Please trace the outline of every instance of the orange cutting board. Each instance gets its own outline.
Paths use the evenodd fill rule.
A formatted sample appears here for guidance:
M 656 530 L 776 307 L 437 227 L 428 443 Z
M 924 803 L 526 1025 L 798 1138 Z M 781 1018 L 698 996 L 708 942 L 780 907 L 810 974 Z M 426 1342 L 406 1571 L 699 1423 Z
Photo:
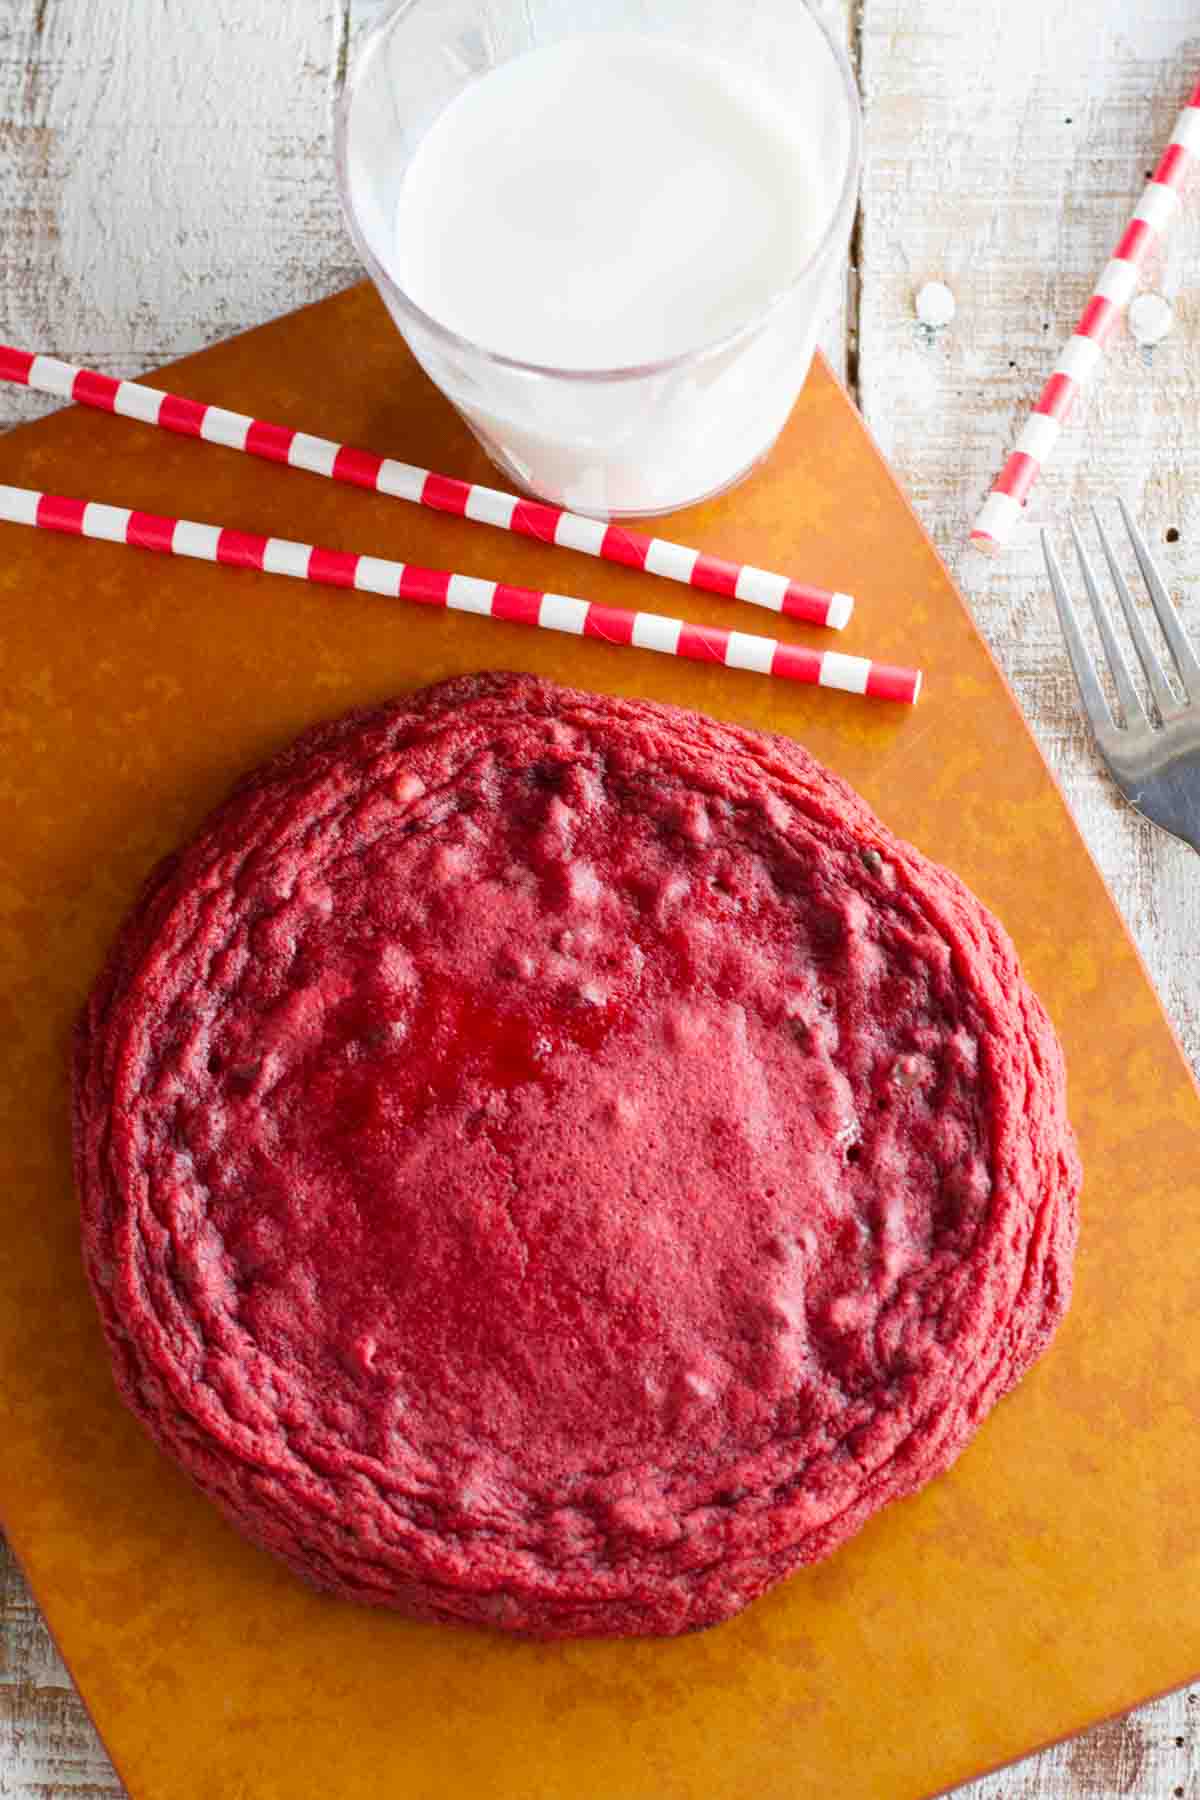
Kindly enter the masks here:
M 73 1674 L 135 1800 L 874 1800 L 913 1800 L 1191 1677 L 1200 1657 L 1200 1100 L 1133 948 L 1018 712 L 950 582 L 843 392 L 819 364 L 771 459 L 743 488 L 660 526 L 666 536 L 857 593 L 860 607 L 842 647 L 926 665 L 927 691 L 916 711 L 458 615 L 0 525 L 0 1019 L 0 1512 Z M 896 829 L 957 870 L 1005 920 L 1065 1042 L 1086 1180 L 1075 1306 L 1052 1352 L 992 1418 L 949 1476 L 877 1518 L 829 1563 L 799 1574 L 733 1622 L 687 1640 L 543 1646 L 408 1622 L 317 1596 L 229 1530 L 118 1404 L 80 1264 L 68 1154 L 66 1054 L 73 1015 L 149 865 L 193 830 L 238 774 L 314 720 L 458 671 L 516 666 L 602 690 L 671 700 L 795 736 L 859 787 Z M 0 439 L 0 480 L 760 629 L 758 615 L 636 574 L 96 413 L 71 409 Z M 490 479 L 482 454 L 409 358 L 370 291 L 361 288 L 193 358 L 171 372 L 174 389 L 475 479 Z

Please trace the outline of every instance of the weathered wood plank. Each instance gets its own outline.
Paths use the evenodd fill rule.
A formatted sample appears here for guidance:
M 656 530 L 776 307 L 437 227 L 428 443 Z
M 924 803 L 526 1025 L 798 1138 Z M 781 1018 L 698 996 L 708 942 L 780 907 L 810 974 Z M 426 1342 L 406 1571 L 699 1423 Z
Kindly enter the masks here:
M 1170 1795 L 1192 1800 L 1200 1790 L 1196 1740 L 1200 1717 L 1200 1690 L 1185 1690 L 1123 1719 L 1111 1721 L 1074 1740 L 1028 1760 L 1003 1773 L 960 1789 L 953 1800 L 1128 1800 L 1167 1800 Z
M 936 9 L 926 0 L 868 0 L 863 33 L 863 72 L 870 117 L 871 161 L 864 208 L 860 381 L 866 415 L 966 588 L 1131 925 L 1193 1059 L 1200 1055 L 1200 990 L 1188 951 L 1200 926 L 1200 892 L 1191 853 L 1133 817 L 1101 776 L 1077 709 L 1033 530 L 994 566 L 963 547 L 968 524 L 1115 243 L 1200 64 L 1200 36 L 1191 0 L 1099 0 L 1087 9 L 1046 8 L 1037 0 Z M 1062 524 L 1066 512 L 1121 490 L 1135 502 L 1180 594 L 1200 578 L 1200 437 L 1195 430 L 1200 374 L 1200 299 L 1194 274 L 1200 249 L 1200 207 L 1189 207 L 1148 277 L 1175 300 L 1179 324 L 1164 344 L 1148 354 L 1121 331 L 1090 403 L 1069 429 L 1029 508 L 1032 520 Z M 934 340 L 914 322 L 912 291 L 931 275 L 945 279 L 956 292 L 960 311 L 954 325 Z M 1184 606 L 1200 636 L 1199 595 Z
M 122 1790 L 68 1676 L 55 1651 L 42 1619 L 9 1553 L 0 1538 L 0 1800 L 120 1800 Z
M 996 566 L 963 548 L 969 522 L 1117 239 L 1200 64 L 1196 12 L 1187 0 L 1097 0 L 1087 8 L 1047 7 L 1039 0 L 935 6 L 931 0 L 865 0 L 861 39 L 870 159 L 864 194 L 859 374 L 864 413 L 967 591 L 981 625 L 999 655 L 1140 947 L 1193 1060 L 1200 1056 L 1200 986 L 1191 949 L 1200 923 L 1200 891 L 1193 854 L 1133 816 L 1101 774 L 1080 718 L 1033 530 Z M 1091 403 L 1070 429 L 1029 510 L 1034 520 L 1061 524 L 1068 510 L 1120 490 L 1135 501 L 1200 639 L 1200 437 L 1195 428 L 1200 370 L 1196 276 L 1200 207 L 1192 206 L 1148 276 L 1177 304 L 1178 328 L 1151 356 L 1120 334 Z M 963 1800 L 1066 1800 L 1123 1795 L 1145 1800 L 1200 1793 L 1200 1693 L 1179 1694 L 963 1791 Z M 955 324 L 935 338 L 915 323 L 913 292 L 930 277 L 948 281 L 960 305 Z
M 148 7 L 121 0 L 0 0 L 0 315 L 7 340 L 43 347 L 110 372 L 136 373 L 342 287 L 356 276 L 356 261 L 338 216 L 329 149 L 330 106 L 347 24 L 344 0 L 207 0 L 202 8 L 174 0 Z M 45 411 L 47 402 L 12 389 L 0 391 L 0 425 Z

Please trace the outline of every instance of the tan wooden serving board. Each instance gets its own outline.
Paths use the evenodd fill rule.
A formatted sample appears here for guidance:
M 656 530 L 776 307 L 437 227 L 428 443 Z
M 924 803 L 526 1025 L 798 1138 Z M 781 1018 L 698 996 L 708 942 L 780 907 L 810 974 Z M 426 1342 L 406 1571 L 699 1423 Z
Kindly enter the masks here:
M 104 1739 L 136 1800 L 868 1800 L 913 1800 L 1186 1679 L 1200 1669 L 1200 1099 L 1132 946 L 1016 708 L 953 587 L 844 394 L 818 365 L 777 450 L 745 487 L 660 527 L 664 535 L 856 592 L 860 610 L 841 647 L 927 667 L 927 693 L 914 711 L 389 601 L 0 526 L 0 1514 Z M 599 689 L 672 700 L 796 736 L 860 788 L 893 826 L 958 871 L 1004 919 L 1065 1041 L 1087 1180 L 1076 1301 L 1057 1345 L 943 1480 L 880 1516 L 828 1563 L 798 1575 L 731 1624 L 683 1641 L 541 1646 L 403 1621 L 317 1596 L 235 1535 L 150 1444 L 117 1400 L 80 1264 L 68 1152 L 66 1058 L 72 1020 L 118 921 L 151 864 L 195 827 L 238 774 L 318 717 L 484 665 L 520 667 Z M 0 480 L 760 629 L 759 615 L 618 569 L 123 421 L 71 409 L 0 439 Z M 195 357 L 171 371 L 176 390 L 475 479 L 490 479 L 482 454 L 410 360 L 370 292 L 361 288 Z

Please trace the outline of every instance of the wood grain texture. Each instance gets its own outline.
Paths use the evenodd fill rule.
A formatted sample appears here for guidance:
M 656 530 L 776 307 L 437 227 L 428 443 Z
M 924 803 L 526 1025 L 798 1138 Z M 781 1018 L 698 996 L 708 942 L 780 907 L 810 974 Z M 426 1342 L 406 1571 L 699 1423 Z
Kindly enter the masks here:
M 1134 501 L 1200 643 L 1200 438 L 1196 428 L 1200 359 L 1200 211 L 1196 191 L 1145 279 L 1176 305 L 1177 329 L 1156 351 L 1141 351 L 1121 328 L 1093 394 L 1071 426 L 1029 506 L 1031 519 L 1007 557 L 994 565 L 964 546 L 969 524 L 1115 244 L 1200 66 L 1200 21 L 1191 0 L 1095 0 L 1087 7 L 1047 7 L 1038 0 L 965 0 L 951 8 L 926 0 L 865 0 L 859 50 L 870 146 L 861 235 L 859 397 L 867 418 L 971 600 L 1147 962 L 1194 1066 L 1200 1058 L 1200 979 L 1193 950 L 1200 921 L 1200 886 L 1194 854 L 1132 814 L 1100 771 L 1078 709 L 1032 522 L 1062 526 L 1067 512 L 1119 491 Z M 1200 1692 L 1181 1693 L 962 1791 L 964 1800 L 1082 1800 L 1083 1795 L 1156 1800 L 1200 1794 Z M 937 337 L 916 324 L 913 293 L 931 277 L 947 281 L 959 301 L 956 321 Z
M 59 1795 L 79 1800 L 120 1800 L 121 1788 L 16 1565 L 0 1539 L 0 1645 L 0 1796 L 5 1800 L 58 1800 Z
M 1162 346 L 1145 352 L 1120 327 L 1095 390 L 1067 431 L 1029 506 L 1030 518 L 1008 556 L 994 564 L 964 547 L 968 526 L 1114 246 L 1200 67 L 1200 21 L 1191 0 L 1099 0 L 1085 8 L 1047 8 L 1035 0 L 939 7 L 926 0 L 868 0 L 863 24 L 862 63 L 871 150 L 864 208 L 859 377 L 862 407 L 926 524 L 951 562 L 1011 680 L 1141 948 L 1195 1066 L 1200 1053 L 1200 983 L 1189 951 L 1200 925 L 1200 888 L 1193 854 L 1132 815 L 1100 772 L 1078 712 L 1032 522 L 1063 526 L 1066 513 L 1122 491 L 1139 511 L 1194 633 L 1200 638 L 1200 435 L 1196 429 L 1200 366 L 1200 210 L 1196 185 L 1146 282 L 1173 298 L 1178 325 Z M 916 325 L 914 288 L 935 275 L 949 282 L 960 304 L 955 324 L 936 338 Z
M 964 584 L 1130 923 L 1191 1057 L 1200 1057 L 1200 980 L 1191 951 L 1200 925 L 1200 886 L 1191 854 L 1134 818 L 1099 774 L 1077 711 L 1031 531 L 1001 566 L 988 566 L 961 549 L 967 523 L 1115 240 L 1200 58 L 1200 24 L 1192 0 L 1095 0 L 1087 9 L 998 0 L 838 0 L 831 6 L 858 60 L 867 104 L 869 157 L 852 305 L 833 316 L 824 343 L 836 366 L 849 366 L 869 421 Z M 329 148 L 330 105 L 356 39 L 379 0 L 163 0 L 151 8 L 131 0 L 0 0 L 0 323 L 3 335 L 115 373 L 135 373 L 343 286 L 358 273 L 337 213 Z M 1176 303 L 1178 328 L 1153 354 L 1119 337 L 1096 397 L 1064 441 L 1030 512 L 1050 522 L 1086 499 L 1120 488 L 1136 500 L 1187 610 L 1200 574 L 1200 439 L 1197 435 L 1200 207 L 1192 206 L 1149 278 Z M 0 1800 L 79 1794 L 114 1800 L 121 1792 L 16 1568 L 0 1551 Z M 1200 1689 L 1194 1689 L 961 1791 L 970 1800 L 1159 1800 L 1200 1797 Z M 956 323 L 936 338 L 916 327 L 912 293 L 930 275 L 948 280 L 960 303 Z M 50 403 L 15 389 L 0 391 L 0 425 L 35 415 Z M 1200 597 L 1189 610 L 1200 637 Z
M 338 215 L 329 150 L 330 104 L 350 29 L 343 0 L 209 0 L 200 8 L 175 0 L 147 7 L 130 0 L 95 0 L 84 8 L 64 0 L 0 0 L 0 315 L 8 341 L 52 345 L 63 355 L 109 372 L 135 373 L 347 285 L 358 269 Z M 0 423 L 46 411 L 46 401 L 10 391 L 0 397 Z

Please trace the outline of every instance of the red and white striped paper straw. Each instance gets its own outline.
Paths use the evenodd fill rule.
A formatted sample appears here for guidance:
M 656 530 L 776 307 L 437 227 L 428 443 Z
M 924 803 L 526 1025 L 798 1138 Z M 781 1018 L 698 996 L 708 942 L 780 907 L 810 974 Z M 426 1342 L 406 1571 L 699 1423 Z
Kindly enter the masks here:
M 733 630 L 693 624 L 651 613 L 627 611 L 567 596 L 165 516 L 0 484 L 0 520 L 85 537 L 348 588 L 557 631 L 880 698 L 915 704 L 921 688 L 922 673 L 832 651 L 823 652 Z
M 0 378 L 40 391 L 448 513 L 482 522 L 813 623 L 841 630 L 848 623 L 854 604 L 851 595 L 805 584 L 749 564 L 735 564 L 678 544 L 480 485 L 473 484 L 225 409 L 108 376 L 10 346 L 0 345 Z
M 1062 429 L 1078 397 L 1102 361 L 1104 344 L 1136 290 L 1139 271 L 1150 249 L 1171 222 L 1179 206 L 1179 189 L 1193 160 L 1200 154 L 1200 86 L 1198 82 L 1177 122 L 1170 141 L 1111 260 L 1103 272 L 1074 333 L 1068 341 L 1016 445 L 975 521 L 970 540 L 979 548 L 995 553 L 1007 544 L 1029 494 L 1054 449 Z

